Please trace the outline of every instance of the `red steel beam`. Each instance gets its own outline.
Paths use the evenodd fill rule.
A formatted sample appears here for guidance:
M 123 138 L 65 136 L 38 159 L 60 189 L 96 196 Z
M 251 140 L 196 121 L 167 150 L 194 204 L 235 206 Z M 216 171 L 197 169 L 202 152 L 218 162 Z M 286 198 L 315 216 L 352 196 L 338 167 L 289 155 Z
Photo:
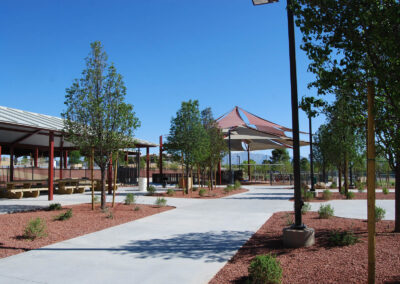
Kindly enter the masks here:
M 34 167 L 37 168 L 38 166 L 39 149 L 38 147 L 37 147 L 36 146 L 34 153 Z
M 53 132 L 50 132 L 49 139 L 49 155 L 48 174 L 48 200 L 53 200 L 53 196 L 54 176 L 54 137 Z
M 146 147 L 146 171 L 147 185 L 148 188 L 149 184 L 149 175 L 150 177 L 149 168 L 150 156 L 149 151 L 149 147 Z

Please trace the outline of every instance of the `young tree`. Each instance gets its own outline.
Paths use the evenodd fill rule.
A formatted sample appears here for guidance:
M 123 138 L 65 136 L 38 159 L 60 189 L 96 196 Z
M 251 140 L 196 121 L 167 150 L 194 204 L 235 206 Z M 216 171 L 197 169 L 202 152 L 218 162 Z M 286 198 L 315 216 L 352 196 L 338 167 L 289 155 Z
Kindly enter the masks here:
M 366 105 L 367 82 L 374 86 L 375 96 L 375 129 L 378 152 L 384 153 L 396 175 L 395 231 L 400 233 L 400 146 L 400 93 L 400 81 L 397 76 L 400 72 L 400 65 L 398 59 L 400 55 L 400 16 L 400 2 L 395 0 L 381 1 L 362 0 L 358 1 L 345 0 L 341 1 L 326 1 L 296 0 L 293 9 L 298 18 L 297 23 L 303 34 L 303 48 L 312 62 L 308 69 L 316 75 L 316 80 L 310 84 L 318 89 L 319 94 L 335 93 L 337 89 L 347 91 L 347 96 L 353 96 L 359 99 L 360 104 L 353 104 L 353 113 L 366 117 Z
M 201 122 L 199 107 L 199 104 L 197 100 L 190 100 L 187 102 L 182 102 L 181 107 L 177 112 L 175 117 L 171 119 L 171 124 L 168 139 L 164 146 L 168 153 L 172 155 L 176 161 L 183 159 L 183 163 L 185 167 L 186 183 L 186 193 L 189 189 L 189 175 L 194 166 L 198 165 L 198 163 L 206 158 L 207 147 L 208 141 L 205 130 Z
M 81 159 L 81 155 L 79 151 L 80 150 L 74 150 L 69 153 L 69 164 L 78 164 L 82 162 Z
M 207 151 L 207 155 L 205 159 L 205 162 L 210 171 L 211 189 L 213 186 L 214 174 L 219 163 L 225 155 L 227 151 L 227 146 L 223 134 L 221 130 L 218 126 L 213 116 L 212 111 L 210 107 L 208 107 L 201 112 L 201 116 L 202 124 L 206 132 L 208 141 L 207 145 L 208 147 Z
M 113 64 L 107 64 L 107 56 L 100 42 L 96 41 L 91 44 L 91 51 L 89 55 L 86 59 L 86 68 L 82 73 L 82 78 L 75 80 L 71 87 L 66 89 L 65 103 L 66 109 L 62 114 L 64 120 L 64 128 L 69 140 L 79 147 L 81 153 L 89 157 L 92 149 L 94 149 L 94 159 L 96 164 L 100 167 L 101 173 L 101 208 L 105 208 L 106 204 L 105 177 L 106 169 L 109 163 L 111 155 L 120 149 L 130 147 L 134 142 L 133 137 L 133 132 L 140 124 L 133 111 L 133 105 L 125 103 L 126 89 L 121 75 L 117 73 L 116 69 Z

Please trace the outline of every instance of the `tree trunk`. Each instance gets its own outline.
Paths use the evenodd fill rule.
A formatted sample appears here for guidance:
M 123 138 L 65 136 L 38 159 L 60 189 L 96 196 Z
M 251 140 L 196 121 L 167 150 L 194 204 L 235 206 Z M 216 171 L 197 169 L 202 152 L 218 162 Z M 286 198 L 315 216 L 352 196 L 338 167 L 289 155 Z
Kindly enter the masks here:
M 342 190 L 342 184 L 341 186 L 342 180 L 342 176 L 341 178 L 342 173 L 341 170 L 341 166 L 338 166 L 338 187 L 340 194 Z
M 345 154 L 344 167 L 344 180 L 345 194 L 347 194 L 349 189 L 348 176 L 348 171 L 349 173 L 348 167 L 348 163 L 347 154 Z
M 400 233 L 400 160 L 398 159 L 396 160 L 395 175 L 395 232 L 396 232 Z
M 323 162 L 322 167 L 322 174 L 323 182 L 326 183 L 327 182 L 326 175 L 326 171 L 325 162 Z
M 186 182 L 185 186 L 186 188 L 185 190 L 187 195 L 189 192 L 189 165 L 186 165 Z
M 106 207 L 106 181 L 105 177 L 106 173 L 106 167 L 102 167 L 101 170 L 101 209 L 105 209 Z

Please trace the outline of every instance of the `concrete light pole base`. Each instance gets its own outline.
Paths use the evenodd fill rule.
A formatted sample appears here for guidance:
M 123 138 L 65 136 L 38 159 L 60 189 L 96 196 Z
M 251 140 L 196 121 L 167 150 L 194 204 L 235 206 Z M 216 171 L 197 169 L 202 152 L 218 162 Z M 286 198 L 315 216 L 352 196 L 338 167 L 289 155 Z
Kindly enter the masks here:
M 283 242 L 285 247 L 296 248 L 304 247 L 308 247 L 314 245 L 315 241 L 315 232 L 313 228 L 293 229 L 292 227 L 288 227 L 283 229 Z

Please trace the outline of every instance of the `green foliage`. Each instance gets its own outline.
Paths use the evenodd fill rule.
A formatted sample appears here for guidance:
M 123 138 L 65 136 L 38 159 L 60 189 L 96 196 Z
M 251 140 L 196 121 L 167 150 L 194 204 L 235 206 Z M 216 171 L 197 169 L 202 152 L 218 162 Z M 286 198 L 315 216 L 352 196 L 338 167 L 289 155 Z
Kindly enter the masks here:
M 327 219 L 333 216 L 334 216 L 334 211 L 333 206 L 332 208 L 330 204 L 326 204 L 328 205 L 321 205 L 318 212 L 319 216 L 319 218 L 323 219 Z
M 375 222 L 378 222 L 385 218 L 386 210 L 380 207 L 376 206 L 375 207 Z
M 346 199 L 353 199 L 355 196 L 354 192 L 348 191 L 349 192 L 345 193 Z
M 167 189 L 167 192 L 166 192 L 168 196 L 172 196 L 176 193 L 175 192 L 172 188 Z
M 23 236 L 28 239 L 29 239 L 33 240 L 37 238 L 41 238 L 47 236 L 47 234 L 46 230 L 47 230 L 46 224 L 44 220 L 40 218 L 35 218 L 37 219 L 32 219 L 30 220 L 25 228 Z
M 285 216 L 286 220 L 286 225 L 289 226 L 290 226 L 294 224 L 294 220 L 292 216 L 288 213 L 287 212 Z
M 360 193 L 364 192 L 365 188 L 364 183 L 360 181 L 356 181 L 355 184 L 356 187 Z
M 134 194 L 132 193 L 128 193 L 126 196 L 125 201 L 124 201 L 126 205 L 128 205 L 135 204 L 136 202 L 136 198 Z
M 314 196 L 313 192 L 306 190 L 304 190 L 303 193 L 303 199 L 306 201 L 310 201 L 314 199 Z
M 389 195 L 389 191 L 387 187 L 383 187 L 382 190 L 383 194 L 387 195 L 388 193 Z
M 95 162 L 101 169 L 103 178 L 112 153 L 116 153 L 120 149 L 126 148 L 132 145 L 133 139 L 133 131 L 140 125 L 139 121 L 136 117 L 131 104 L 125 103 L 126 89 L 121 75 L 117 73 L 116 69 L 113 64 L 107 64 L 107 55 L 104 51 L 101 43 L 97 41 L 91 44 L 91 51 L 86 59 L 86 68 L 82 73 L 82 77 L 74 81 L 71 87 L 66 89 L 65 102 L 66 108 L 62 115 L 64 119 L 64 130 L 68 137 L 68 140 L 78 147 L 82 155 L 89 156 L 94 148 L 94 158 Z M 101 208 L 105 207 L 105 188 L 102 186 Z
M 207 189 L 201 188 L 199 191 L 199 196 L 203 197 L 204 196 L 205 196 L 207 191 L 205 190 Z
M 139 206 L 135 206 L 134 209 L 134 211 L 139 211 L 140 209 L 140 207 Z
M 230 185 L 228 185 L 223 189 L 225 194 L 226 194 L 234 190 L 234 186 Z
M 69 153 L 69 164 L 78 164 L 82 162 L 81 157 L 82 156 L 79 150 L 74 150 L 70 152 Z
M 325 189 L 323 192 L 322 197 L 324 200 L 330 200 L 332 195 L 332 193 L 329 189 Z
M 156 189 L 153 185 L 149 185 L 151 186 L 148 186 L 147 190 L 148 194 L 149 195 L 151 196 L 155 194 L 156 193 Z
M 345 246 L 352 245 L 358 242 L 359 242 L 359 238 L 351 231 L 336 231 L 336 230 L 329 233 L 328 241 L 330 246 Z
M 60 210 L 62 209 L 62 205 L 59 203 L 53 203 L 49 205 L 48 210 L 49 211 L 53 211 Z
M 69 219 L 73 216 L 72 209 L 68 209 L 65 213 L 62 213 L 58 215 L 53 219 L 59 221 L 64 221 Z
M 155 206 L 156 205 L 160 207 L 162 207 L 166 206 L 167 202 L 167 200 L 166 199 L 162 197 L 158 197 L 155 202 Z
M 96 204 L 100 203 L 100 199 L 96 194 L 93 199 L 94 203 Z
M 282 280 L 282 269 L 280 264 L 276 257 L 270 254 L 264 255 L 259 255 L 254 258 L 251 262 L 248 269 L 249 276 L 251 283 L 257 284 L 260 283 L 275 283 L 279 284 Z
M 237 179 L 234 184 L 234 189 L 238 189 L 241 188 L 241 184 Z
M 336 182 L 332 182 L 330 186 L 331 189 L 336 189 L 337 187 L 337 186 Z
M 304 203 L 301 210 L 302 214 L 304 214 L 310 211 L 311 209 L 311 204 L 309 203 Z

